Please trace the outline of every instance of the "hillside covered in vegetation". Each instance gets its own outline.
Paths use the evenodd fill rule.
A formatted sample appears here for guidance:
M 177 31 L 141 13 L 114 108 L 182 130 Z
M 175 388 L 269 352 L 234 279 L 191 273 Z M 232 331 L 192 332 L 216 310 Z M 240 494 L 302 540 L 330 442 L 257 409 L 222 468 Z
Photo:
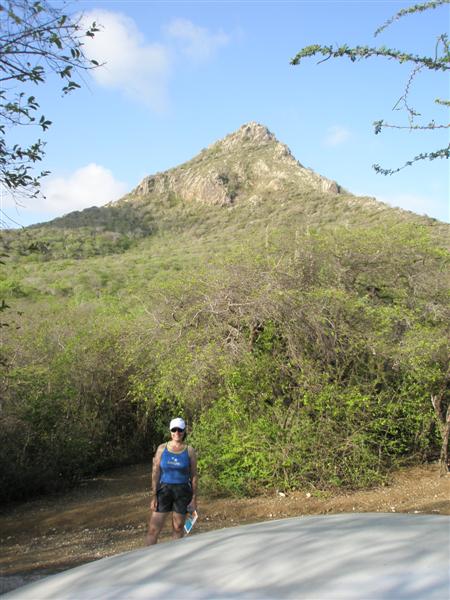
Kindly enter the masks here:
M 356 197 L 298 163 L 265 127 L 250 122 L 183 165 L 149 177 L 119 202 L 70 214 L 46 224 L 0 232 L 5 264 L 1 266 L 0 296 L 10 308 L 2 313 L 0 447 L 1 497 L 3 501 L 52 490 L 102 468 L 147 459 L 166 434 L 168 417 L 185 414 L 192 432 L 189 440 L 198 450 L 202 485 L 217 493 L 251 494 L 267 487 L 365 487 L 379 481 L 395 466 L 438 458 L 442 443 L 439 417 L 433 409 L 431 397 L 437 398 L 441 413 L 448 405 L 449 273 L 449 225 L 390 207 L 369 198 Z

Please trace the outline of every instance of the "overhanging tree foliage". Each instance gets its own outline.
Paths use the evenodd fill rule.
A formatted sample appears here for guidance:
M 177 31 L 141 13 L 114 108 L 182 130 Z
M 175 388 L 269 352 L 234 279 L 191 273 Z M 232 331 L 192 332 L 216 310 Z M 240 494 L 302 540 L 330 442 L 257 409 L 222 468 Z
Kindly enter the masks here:
M 17 143 L 17 128 L 34 125 L 44 132 L 52 123 L 39 111 L 39 103 L 32 91 L 33 87 L 46 83 L 52 74 L 62 79 L 61 91 L 63 96 L 81 86 L 76 80 L 81 72 L 99 66 L 95 60 L 89 60 L 83 52 L 83 40 L 94 35 L 98 28 L 94 22 L 86 31 L 80 16 L 69 16 L 62 8 L 54 6 L 45 0 L 32 1 L 26 0 L 8 0 L 0 2 L 0 184 L 2 189 L 16 198 L 24 197 L 34 197 L 39 193 L 40 180 L 48 171 L 35 172 L 35 164 L 43 160 L 45 143 L 40 138 L 28 144 Z
M 353 62 L 374 57 L 382 57 L 403 64 L 410 64 L 412 68 L 410 76 L 406 84 L 403 95 L 399 99 L 394 108 L 406 111 L 408 118 L 408 125 L 390 123 L 383 120 L 378 120 L 373 123 L 375 134 L 379 134 L 383 129 L 388 128 L 416 130 L 435 130 L 449 128 L 450 123 L 437 123 L 433 120 L 417 120 L 422 116 L 410 103 L 410 92 L 414 82 L 420 72 L 425 70 L 439 72 L 444 72 L 450 69 L 450 47 L 448 34 L 444 32 L 437 37 L 433 56 L 424 56 L 383 46 L 371 46 L 325 45 L 315 44 L 302 48 L 291 61 L 291 65 L 299 65 L 303 59 L 318 56 L 322 57 L 319 63 L 335 58 L 346 57 Z M 450 0 L 434 0 L 402 9 L 389 19 L 376 30 L 374 35 L 377 36 L 396 21 L 406 16 L 437 8 L 450 3 Z M 450 158 L 450 144 L 445 147 L 428 152 L 421 153 L 406 161 L 404 165 L 393 169 L 386 169 L 377 164 L 372 166 L 378 174 L 391 175 L 421 160 L 434 160 L 438 158 Z M 450 107 L 449 99 L 435 98 L 435 104 L 445 107 Z

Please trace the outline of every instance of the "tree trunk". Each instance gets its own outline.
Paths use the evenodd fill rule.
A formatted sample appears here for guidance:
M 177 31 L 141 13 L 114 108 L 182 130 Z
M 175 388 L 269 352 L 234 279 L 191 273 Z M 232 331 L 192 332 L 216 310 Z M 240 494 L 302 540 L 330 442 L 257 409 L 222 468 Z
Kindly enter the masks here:
M 446 474 L 450 472 L 449 446 L 450 434 L 450 403 L 447 407 L 445 414 L 442 404 L 444 394 L 441 395 L 431 396 L 431 400 L 437 419 L 442 439 L 442 443 L 440 456 L 441 474 Z

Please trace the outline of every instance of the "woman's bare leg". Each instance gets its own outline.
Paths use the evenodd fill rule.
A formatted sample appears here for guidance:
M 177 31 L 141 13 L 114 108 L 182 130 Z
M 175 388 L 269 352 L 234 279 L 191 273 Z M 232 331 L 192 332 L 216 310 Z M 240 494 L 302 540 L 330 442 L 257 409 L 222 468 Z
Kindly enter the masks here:
M 148 531 L 146 538 L 146 545 L 153 545 L 157 543 L 158 537 L 160 533 L 166 519 L 168 513 L 153 512 L 150 519 Z
M 184 526 L 186 515 L 173 512 L 172 515 L 172 539 L 178 539 L 184 537 Z

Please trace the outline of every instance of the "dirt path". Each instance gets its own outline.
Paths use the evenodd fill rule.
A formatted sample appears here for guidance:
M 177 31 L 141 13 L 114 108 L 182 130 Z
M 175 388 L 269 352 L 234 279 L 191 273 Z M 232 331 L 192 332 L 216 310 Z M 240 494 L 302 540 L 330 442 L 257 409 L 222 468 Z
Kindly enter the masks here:
M 138 465 L 111 471 L 99 477 L 86 481 L 76 489 L 62 495 L 45 497 L 10 507 L 0 512 L 0 593 L 8 591 L 26 582 L 99 558 L 142 547 L 148 514 L 150 465 Z M 247 499 L 216 499 L 200 498 L 200 519 L 192 535 L 213 529 L 266 520 L 302 515 L 347 512 L 396 512 L 450 514 L 450 476 L 440 477 L 436 464 L 401 471 L 394 474 L 390 484 L 370 490 L 332 495 L 321 492 L 297 492 L 289 494 L 274 492 L 270 495 Z M 170 532 L 166 528 L 160 541 L 170 539 Z

